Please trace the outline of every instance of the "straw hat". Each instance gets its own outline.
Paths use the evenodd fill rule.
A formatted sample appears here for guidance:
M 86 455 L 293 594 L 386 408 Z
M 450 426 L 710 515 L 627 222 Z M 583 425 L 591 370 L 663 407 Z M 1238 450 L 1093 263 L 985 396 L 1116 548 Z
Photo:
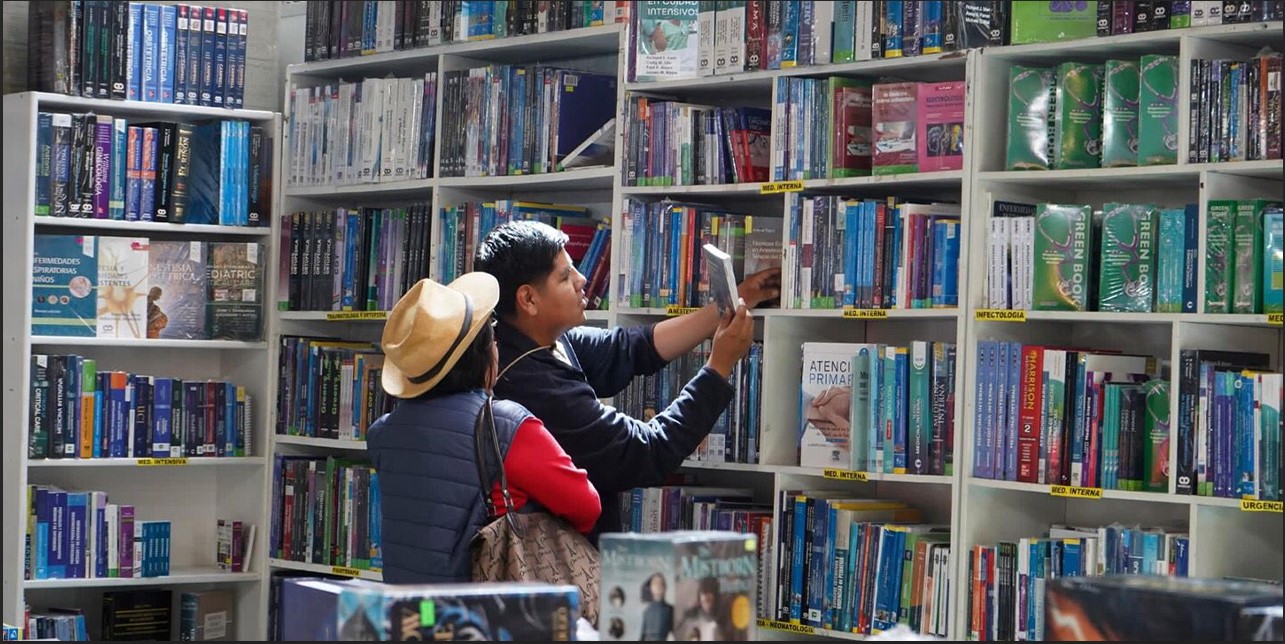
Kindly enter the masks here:
M 491 274 L 474 272 L 463 275 L 446 286 L 429 279 L 420 280 L 400 299 L 389 314 L 382 335 L 382 347 L 386 357 L 382 372 L 382 385 L 387 394 L 400 398 L 412 398 L 431 390 L 448 373 L 468 348 L 480 330 L 488 323 L 499 296 L 498 282 Z

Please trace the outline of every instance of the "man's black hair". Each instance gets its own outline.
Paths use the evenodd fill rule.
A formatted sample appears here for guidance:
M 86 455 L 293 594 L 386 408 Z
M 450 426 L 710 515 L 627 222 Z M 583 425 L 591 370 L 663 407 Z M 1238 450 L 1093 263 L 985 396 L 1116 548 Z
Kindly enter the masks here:
M 494 341 L 494 331 L 491 322 L 483 326 L 467 349 L 463 352 L 460 358 L 434 387 L 420 396 L 422 400 L 484 387 L 486 383 L 487 369 L 491 366 L 492 356 L 492 345 Z
M 544 279 L 552 272 L 555 260 L 564 248 L 569 238 L 562 231 L 541 222 L 523 220 L 506 223 L 493 229 L 480 243 L 475 254 L 474 270 L 489 273 L 499 281 L 499 300 L 495 311 L 502 316 L 512 315 L 516 309 L 516 292 L 522 285 L 535 284 Z

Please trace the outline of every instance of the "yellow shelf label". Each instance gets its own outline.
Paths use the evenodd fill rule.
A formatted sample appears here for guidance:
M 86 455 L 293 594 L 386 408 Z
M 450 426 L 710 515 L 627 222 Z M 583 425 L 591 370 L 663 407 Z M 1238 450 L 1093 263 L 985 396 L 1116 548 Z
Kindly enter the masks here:
M 670 317 L 675 317 L 685 315 L 699 311 L 700 309 L 696 307 L 685 307 L 674 305 L 666 307 L 666 315 Z
M 1285 325 L 1285 313 L 1269 313 L 1267 316 L 1267 321 L 1269 325 L 1280 326 Z
M 848 319 L 884 319 L 888 318 L 888 310 L 884 309 L 862 309 L 852 308 L 843 310 L 842 317 Z
M 755 621 L 758 627 L 799 634 L 814 635 L 816 631 L 815 627 L 768 619 L 760 618 Z
M 1103 490 L 1099 488 L 1080 487 L 1060 485 L 1053 485 L 1050 489 L 1050 495 L 1057 496 L 1075 498 L 1099 499 L 1103 498 Z
M 791 192 L 798 192 L 804 190 L 804 182 L 799 180 L 789 181 L 768 182 L 761 184 L 759 194 L 763 195 L 770 194 L 777 194 Z
M 139 466 L 183 466 L 188 465 L 188 458 L 184 457 L 178 458 L 139 458 L 137 464 Z
M 852 471 L 836 469 L 825 469 L 822 476 L 827 479 L 841 480 L 863 482 L 868 482 L 868 474 L 864 471 Z
M 331 570 L 332 573 L 336 575 L 351 577 L 359 577 L 361 573 L 360 569 L 338 566 L 334 566 Z
M 326 314 L 326 321 L 333 321 L 373 320 L 383 320 L 387 319 L 387 311 L 333 311 Z
M 1241 511 L 1250 512 L 1267 512 L 1282 513 L 1284 505 L 1282 501 L 1270 501 L 1251 499 L 1241 499 L 1240 506 Z
M 1026 322 L 1026 310 L 980 309 L 975 311 L 975 321 L 982 321 Z

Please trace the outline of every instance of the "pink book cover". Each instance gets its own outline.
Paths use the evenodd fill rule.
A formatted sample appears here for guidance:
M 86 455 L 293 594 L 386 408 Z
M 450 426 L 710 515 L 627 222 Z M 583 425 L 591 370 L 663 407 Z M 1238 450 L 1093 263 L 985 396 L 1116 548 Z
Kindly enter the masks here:
M 918 132 L 916 125 L 919 83 L 907 82 L 905 83 L 877 84 L 873 86 L 873 99 L 872 118 L 874 133 L 873 174 L 882 175 L 918 172 L 919 148 L 916 140 Z
M 959 170 L 963 167 L 964 132 L 965 80 L 925 83 L 919 85 L 918 102 L 918 163 L 920 172 Z

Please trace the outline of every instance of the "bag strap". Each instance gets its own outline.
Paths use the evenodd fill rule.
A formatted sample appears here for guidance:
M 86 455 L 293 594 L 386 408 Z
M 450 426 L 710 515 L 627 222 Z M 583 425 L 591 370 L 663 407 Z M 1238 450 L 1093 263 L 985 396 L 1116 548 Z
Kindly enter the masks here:
M 492 397 L 488 394 L 479 411 L 475 425 L 475 449 L 479 478 L 483 485 L 482 496 L 490 519 L 496 518 L 497 514 L 491 492 L 492 486 L 498 477 L 505 509 L 504 516 L 514 530 L 518 529 L 513 517 L 514 511 L 512 499 L 503 465 L 503 456 L 495 425 L 492 407 Z M 496 475 L 492 475 L 488 461 L 494 457 Z

